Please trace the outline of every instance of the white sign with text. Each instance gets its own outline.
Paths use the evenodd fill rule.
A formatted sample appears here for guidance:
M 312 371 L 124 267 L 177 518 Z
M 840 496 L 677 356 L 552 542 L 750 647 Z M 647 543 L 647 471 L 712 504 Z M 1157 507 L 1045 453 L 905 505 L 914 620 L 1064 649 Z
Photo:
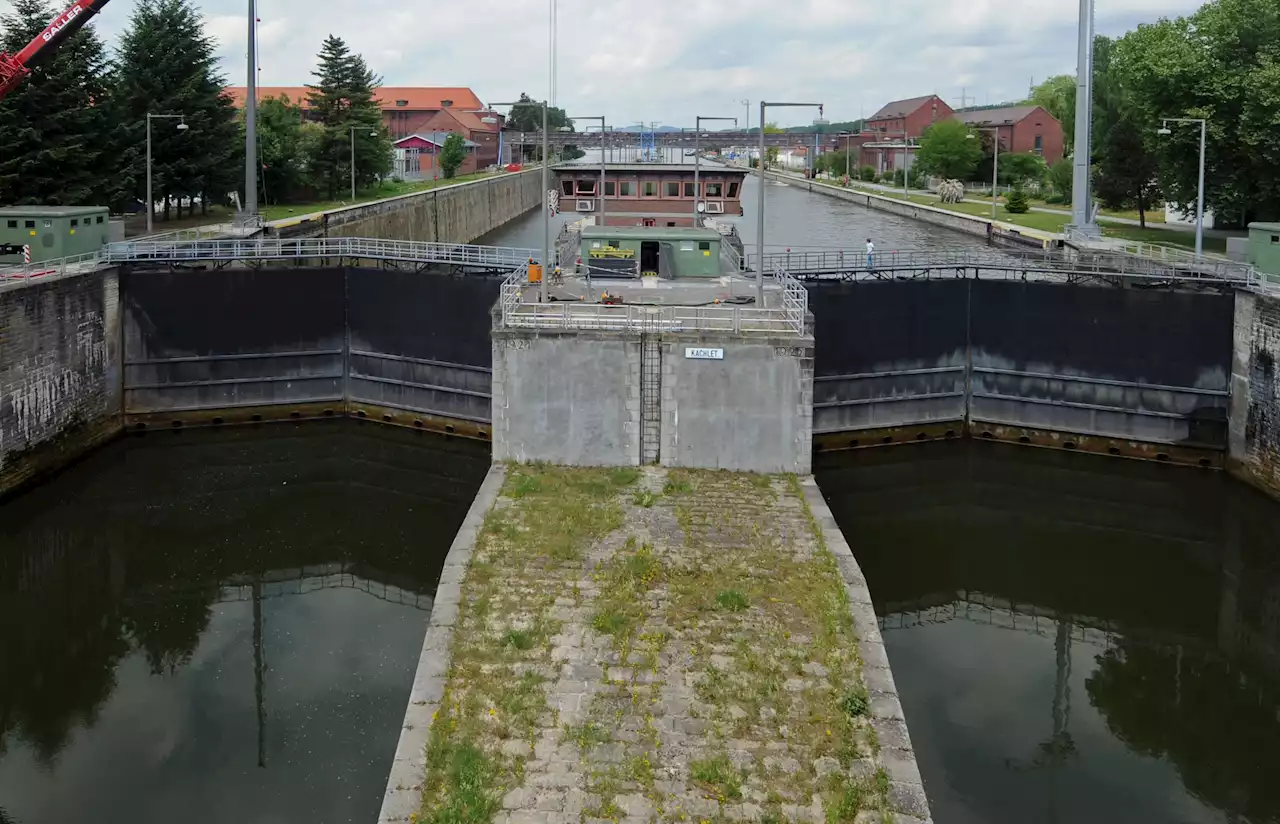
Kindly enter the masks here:
M 685 359 L 699 359 L 720 360 L 724 360 L 724 350 L 719 348 L 709 348 L 685 347 Z

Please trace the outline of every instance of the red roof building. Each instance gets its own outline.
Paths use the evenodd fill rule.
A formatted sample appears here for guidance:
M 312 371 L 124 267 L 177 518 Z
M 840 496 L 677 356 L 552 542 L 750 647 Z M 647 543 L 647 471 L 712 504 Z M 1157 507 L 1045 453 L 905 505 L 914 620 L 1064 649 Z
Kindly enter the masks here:
M 415 133 L 446 132 L 456 131 L 477 144 L 474 163 L 480 168 L 498 163 L 498 134 L 504 119 L 504 115 L 484 111 L 484 105 L 470 88 L 462 87 L 395 87 L 383 86 L 374 91 L 382 112 L 384 125 L 393 141 Z M 259 86 L 256 90 L 258 101 L 273 97 L 287 96 L 290 101 L 301 106 L 305 117 L 309 107 L 309 89 L 305 86 Z M 228 87 L 224 90 L 232 99 L 237 108 L 243 106 L 247 91 L 245 87 Z M 491 117 L 498 122 L 486 125 L 481 118 Z
M 1051 165 L 1064 157 L 1065 150 L 1062 124 L 1043 108 L 1035 105 L 1023 105 L 984 109 L 973 109 L 956 112 L 954 117 L 975 129 L 993 130 L 998 138 L 1001 152 L 1033 153 L 1042 156 L 1046 163 Z
M 939 120 L 951 117 L 954 112 L 948 104 L 935 94 L 903 100 L 894 101 L 884 106 L 864 122 L 864 131 L 876 132 L 901 139 L 904 132 L 908 138 L 919 138 L 928 127 Z

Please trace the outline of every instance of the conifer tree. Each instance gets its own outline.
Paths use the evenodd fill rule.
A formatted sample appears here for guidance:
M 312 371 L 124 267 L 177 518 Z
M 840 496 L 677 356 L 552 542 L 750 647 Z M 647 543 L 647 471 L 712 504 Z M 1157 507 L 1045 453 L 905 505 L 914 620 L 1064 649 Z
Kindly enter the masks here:
M 33 69 L 31 74 L 0 102 L 0 205 L 106 205 L 111 174 L 111 154 L 103 149 L 110 137 L 106 111 L 106 88 L 104 77 L 108 62 L 102 45 L 91 25 L 83 27 Z M 13 14 L 0 18 L 0 48 L 13 54 L 41 32 L 56 13 L 44 0 L 13 0 Z
M 318 82 L 308 86 L 310 111 L 313 117 L 324 129 L 324 134 L 318 141 L 311 159 L 312 176 L 332 200 L 349 179 L 353 136 L 355 140 L 355 160 L 357 184 L 364 185 L 389 171 L 392 165 L 391 146 L 381 120 L 381 112 L 374 93 L 382 80 L 370 71 L 362 56 L 352 53 L 341 38 L 330 35 L 322 45 L 314 75 Z

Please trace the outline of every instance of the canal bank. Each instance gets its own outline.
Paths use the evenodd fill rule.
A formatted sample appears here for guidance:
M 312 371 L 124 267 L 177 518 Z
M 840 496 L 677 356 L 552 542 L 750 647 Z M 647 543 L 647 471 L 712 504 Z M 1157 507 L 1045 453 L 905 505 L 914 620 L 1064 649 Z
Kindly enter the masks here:
M 867 812 L 892 812 L 903 823 L 929 820 L 929 811 L 862 574 L 811 479 L 661 469 L 569 469 L 541 465 L 492 470 L 446 564 L 446 579 L 459 581 L 456 601 L 441 600 L 432 620 L 381 820 L 410 821 L 419 792 L 422 820 L 447 820 L 464 812 L 477 820 L 564 823 L 595 818 L 634 821 L 760 820 L 771 816 L 797 822 L 853 822 Z
M 467 441 L 347 421 L 129 435 L 97 451 L 56 478 L 0 505 L 0 800 L 6 821 L 39 824 L 89 820 L 257 824 L 297 820 L 367 824 L 377 815 L 445 553 L 490 462 L 484 447 Z

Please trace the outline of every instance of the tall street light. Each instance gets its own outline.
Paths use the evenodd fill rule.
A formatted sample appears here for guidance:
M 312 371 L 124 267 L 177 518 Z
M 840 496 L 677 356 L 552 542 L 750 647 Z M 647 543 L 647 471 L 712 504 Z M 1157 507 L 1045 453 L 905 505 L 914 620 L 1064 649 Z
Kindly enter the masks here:
M 987 132 L 991 132 L 993 136 L 993 171 L 992 194 L 992 221 L 997 220 L 997 197 L 998 175 L 999 137 L 999 128 L 973 127 L 976 131 Z M 965 136 L 968 140 L 976 139 L 974 135 L 971 133 Z
M 599 203 L 599 220 L 598 225 L 605 226 L 605 193 L 606 163 L 606 116 L 582 116 L 569 118 L 573 120 L 586 120 L 599 121 L 601 130 L 600 186 L 598 195 Z
M 356 197 L 356 177 L 355 154 L 355 133 L 357 129 L 364 128 L 371 128 L 361 124 L 357 124 L 350 127 L 351 146 L 350 149 L 350 176 L 351 198 L 354 204 Z M 368 136 L 376 137 L 379 133 L 375 130 L 371 129 Z
M 147 219 L 146 223 L 147 233 L 151 234 L 153 230 L 154 202 L 152 191 L 152 136 L 151 123 L 152 119 L 180 119 L 175 129 L 180 132 L 188 131 L 189 127 L 185 122 L 185 114 L 155 114 L 147 113 L 146 118 L 147 145 L 146 150 L 146 179 Z
M 248 38 L 245 113 L 245 186 L 244 217 L 253 217 L 257 212 L 258 181 L 257 181 L 259 157 L 257 147 L 256 111 L 257 106 L 256 93 L 257 70 L 256 17 L 256 0 L 248 0 Z
M 539 291 L 540 301 L 545 303 L 547 299 L 547 281 L 549 276 L 550 244 L 550 204 L 544 201 L 548 197 L 549 187 L 548 169 L 549 165 L 548 101 L 518 101 L 503 103 L 494 103 L 489 106 L 508 106 L 512 108 L 534 106 L 542 107 L 542 165 L 541 178 L 542 198 L 544 202 L 542 206 L 544 218 L 542 253 L 542 274 Z
M 750 99 L 742 99 L 739 103 L 745 107 L 745 122 L 744 131 L 749 135 L 750 125 Z
M 1093 97 L 1093 62 L 1094 0 L 1079 0 L 1077 82 L 1073 163 L 1072 219 L 1068 227 L 1082 237 L 1096 239 L 1102 237 L 1094 218 L 1092 203 L 1091 156 Z
M 1173 131 L 1168 128 L 1168 123 L 1200 123 L 1200 144 L 1196 224 L 1195 253 L 1198 259 L 1203 254 L 1204 206 L 1207 123 L 1205 119 L 1197 118 L 1162 118 L 1162 126 L 1156 133 L 1163 136 L 1171 135 Z
M 764 256 L 765 206 L 766 183 L 765 170 L 765 128 L 767 107 L 816 107 L 818 111 L 818 120 L 822 120 L 823 104 L 813 103 L 768 102 L 762 99 L 760 103 L 759 175 L 759 188 L 757 252 L 757 270 L 756 303 L 757 308 L 764 308 Z
M 694 191 L 693 226 L 698 226 L 698 220 L 702 203 L 702 194 L 699 177 L 700 161 L 699 142 L 702 121 L 732 121 L 736 127 L 738 122 L 736 117 L 696 116 L 695 121 L 694 150 Z

